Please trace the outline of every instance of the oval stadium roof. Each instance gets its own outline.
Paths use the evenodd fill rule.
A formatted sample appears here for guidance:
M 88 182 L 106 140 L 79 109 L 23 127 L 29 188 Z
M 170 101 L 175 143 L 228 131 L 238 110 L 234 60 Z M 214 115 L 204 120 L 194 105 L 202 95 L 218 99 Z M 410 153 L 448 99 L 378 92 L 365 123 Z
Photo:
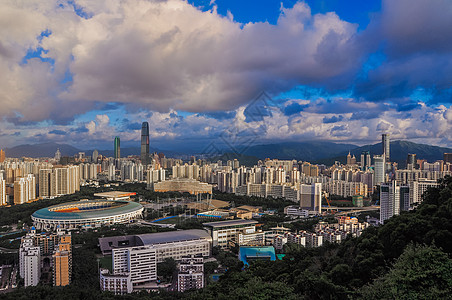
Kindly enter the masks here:
M 135 202 L 125 201 L 92 200 L 80 201 L 64 203 L 52 206 L 35 211 L 32 215 L 33 218 L 56 220 L 66 220 L 87 219 L 103 217 L 109 217 L 137 211 L 144 207 L 140 204 Z M 64 211 L 63 207 L 80 204 L 80 206 L 88 204 L 99 205 L 106 202 L 116 204 L 108 207 L 102 208 L 88 209 L 84 208 L 80 210 L 72 211 Z M 60 211 L 56 211 L 59 207 L 63 208 Z

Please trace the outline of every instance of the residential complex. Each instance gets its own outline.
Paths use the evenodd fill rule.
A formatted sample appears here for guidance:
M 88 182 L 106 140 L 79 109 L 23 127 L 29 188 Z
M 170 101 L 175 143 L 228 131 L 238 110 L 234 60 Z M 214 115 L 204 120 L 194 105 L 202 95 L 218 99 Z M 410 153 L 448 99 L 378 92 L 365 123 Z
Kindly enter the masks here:
M 51 263 L 52 284 L 55 286 L 65 286 L 70 284 L 72 276 L 72 250 L 71 235 L 59 230 L 55 233 L 49 234 L 45 234 L 37 233 L 34 226 L 29 234 L 28 232 L 21 240 L 21 244 L 19 250 L 19 276 L 24 279 L 24 286 L 35 286 L 40 282 L 41 274 L 44 270 L 44 260 L 48 259 Z
M 410 207 L 410 194 L 408 186 L 398 185 L 397 181 L 394 181 L 388 184 L 382 184 L 380 188 L 380 222 L 384 223 L 383 222 L 388 219 L 395 215 L 399 215 L 401 211 L 407 211 Z
M 188 290 L 199 289 L 204 288 L 204 259 L 202 256 L 198 256 L 191 255 L 191 256 L 184 257 L 180 260 L 179 269 L 177 277 L 177 289 L 180 293 Z

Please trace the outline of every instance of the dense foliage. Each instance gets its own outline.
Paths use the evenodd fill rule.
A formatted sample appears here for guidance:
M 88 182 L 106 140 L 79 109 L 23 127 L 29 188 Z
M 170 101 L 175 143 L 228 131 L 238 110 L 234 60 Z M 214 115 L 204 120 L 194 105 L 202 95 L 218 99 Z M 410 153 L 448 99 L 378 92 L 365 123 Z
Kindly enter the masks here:
M 214 193 L 214 199 L 216 199 L 230 202 L 236 206 L 236 207 L 244 205 L 258 206 L 262 206 L 263 210 L 271 209 L 276 210 L 280 212 L 284 212 L 284 207 L 296 204 L 294 202 L 280 198 L 274 198 L 270 197 L 266 198 L 253 196 L 241 196 L 229 193 L 224 193 L 216 191 Z

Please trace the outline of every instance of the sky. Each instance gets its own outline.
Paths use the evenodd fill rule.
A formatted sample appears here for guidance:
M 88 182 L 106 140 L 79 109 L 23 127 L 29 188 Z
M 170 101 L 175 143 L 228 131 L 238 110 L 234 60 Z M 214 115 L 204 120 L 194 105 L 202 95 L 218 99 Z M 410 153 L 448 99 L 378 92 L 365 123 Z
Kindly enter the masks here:
M 122 147 L 139 146 L 141 122 L 149 121 L 151 147 L 180 151 L 204 151 L 224 147 L 235 149 L 253 144 L 322 140 L 361 145 L 378 142 L 382 133 L 390 133 L 392 139 L 452 147 L 452 0 L 312 0 L 308 1 L 238 0 L 70 0 L 2 0 L 0 4 L 0 148 L 46 142 L 66 143 L 81 149 L 111 149 L 115 136 L 120 136 Z

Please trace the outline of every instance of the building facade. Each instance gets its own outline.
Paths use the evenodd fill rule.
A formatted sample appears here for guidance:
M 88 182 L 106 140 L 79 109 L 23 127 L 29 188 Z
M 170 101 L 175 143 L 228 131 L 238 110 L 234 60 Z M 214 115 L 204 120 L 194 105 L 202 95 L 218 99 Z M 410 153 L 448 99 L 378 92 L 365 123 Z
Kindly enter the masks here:
M 380 221 L 381 223 L 395 215 L 399 215 L 401 211 L 408 210 L 410 206 L 410 194 L 408 186 L 402 186 L 398 185 L 396 181 L 394 181 L 388 184 L 382 184 L 380 187 Z
M 204 264 L 203 257 L 198 257 L 191 255 L 193 256 L 183 257 L 179 265 L 179 268 L 177 284 L 177 288 L 179 292 L 184 292 L 188 290 L 199 289 L 204 288 Z
M 121 295 L 125 294 L 132 293 L 133 287 L 130 273 L 124 273 L 115 275 L 110 273 L 108 269 L 100 269 L 100 289 L 103 291 L 108 291 L 113 293 L 116 295 Z
M 130 276 L 132 285 L 134 285 L 151 282 L 157 280 L 157 269 L 156 250 L 151 246 L 138 246 L 134 247 L 112 249 L 113 274 L 118 275 L 128 273 Z
M 203 225 L 210 233 L 212 237 L 212 247 L 218 246 L 224 249 L 228 248 L 232 245 L 234 245 L 238 243 L 239 234 L 252 234 L 256 232 L 255 225 L 259 222 L 252 220 L 244 220 L 233 220 L 214 222 L 207 223 L 203 223 Z

